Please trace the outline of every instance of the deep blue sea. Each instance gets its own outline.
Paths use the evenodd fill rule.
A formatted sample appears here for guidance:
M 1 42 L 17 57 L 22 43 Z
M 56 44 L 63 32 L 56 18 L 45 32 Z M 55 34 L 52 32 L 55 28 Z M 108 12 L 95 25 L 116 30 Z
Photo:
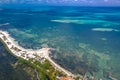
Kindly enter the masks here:
M 13 38 L 18 42 L 18 44 L 26 48 L 38 49 L 42 47 L 51 47 L 57 49 L 51 55 L 52 59 L 53 59 L 59 64 L 63 67 L 72 72 L 76 74 L 91 76 L 91 75 L 95 77 L 95 80 L 100 80 L 98 79 L 107 80 L 113 80 L 110 78 L 113 78 L 117 80 L 120 80 L 120 8 L 118 7 L 42 7 L 36 8 L 14 9 L 5 8 L 1 8 L 0 11 L 0 29 L 6 31 L 8 31 Z

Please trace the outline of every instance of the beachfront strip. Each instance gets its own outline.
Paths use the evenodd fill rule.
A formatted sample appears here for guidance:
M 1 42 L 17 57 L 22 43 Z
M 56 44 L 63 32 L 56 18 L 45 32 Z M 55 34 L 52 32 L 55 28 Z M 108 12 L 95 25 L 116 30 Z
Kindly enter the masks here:
M 49 55 L 50 51 L 54 49 L 50 48 L 43 48 L 38 50 L 26 49 L 22 47 L 20 47 L 17 43 L 16 45 L 13 39 L 14 38 L 11 38 L 7 32 L 3 31 L 0 30 L 0 38 L 2 41 L 6 46 L 15 56 L 20 57 L 26 60 L 33 59 L 39 60 L 43 58 L 49 61 L 54 68 L 59 71 L 65 74 L 66 76 L 74 78 L 77 77 L 75 75 L 68 71 L 63 68 L 52 60 Z M 44 60 L 41 60 L 42 63 Z

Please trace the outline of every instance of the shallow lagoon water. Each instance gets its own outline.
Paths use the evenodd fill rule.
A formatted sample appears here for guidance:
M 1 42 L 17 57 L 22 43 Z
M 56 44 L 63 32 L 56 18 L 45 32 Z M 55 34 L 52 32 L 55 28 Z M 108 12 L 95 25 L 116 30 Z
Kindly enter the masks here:
M 119 60 L 120 54 L 120 49 L 119 51 L 120 43 L 120 36 L 119 38 L 120 32 L 120 13 L 120 8 L 111 8 L 113 7 L 107 8 L 96 8 L 70 7 L 72 8 L 66 7 L 51 7 L 47 8 L 47 6 L 44 10 L 44 8 L 40 9 L 2 9 L 2 11 L 0 11 L 0 24 L 8 23 L 10 24 L 0 26 L 0 29 L 4 30 L 9 32 L 12 37 L 22 46 L 26 48 L 39 49 L 37 48 L 46 47 L 51 47 L 56 49 L 56 51 L 52 53 L 51 57 L 59 64 L 65 68 L 71 71 L 76 74 L 80 74 L 85 75 L 86 73 L 89 77 L 89 74 L 94 76 L 96 80 L 100 79 L 101 78 L 104 80 L 110 80 L 111 77 L 115 78 L 119 80 L 120 72 L 120 68 L 119 70 L 120 64 Z

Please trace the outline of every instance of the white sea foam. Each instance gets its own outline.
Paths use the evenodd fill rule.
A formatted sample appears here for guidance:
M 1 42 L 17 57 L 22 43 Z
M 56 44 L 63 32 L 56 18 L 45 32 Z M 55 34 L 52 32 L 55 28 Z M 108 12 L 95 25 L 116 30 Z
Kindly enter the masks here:
M 101 40 L 106 41 L 108 39 L 106 38 L 101 38 Z
M 79 24 L 80 23 L 79 20 L 50 20 L 53 22 L 66 23 L 75 23 Z
M 95 31 L 99 31 L 106 32 L 104 31 L 111 32 L 112 31 L 119 32 L 120 30 L 115 29 L 111 28 L 94 28 L 91 30 Z
M 64 23 L 68 23 L 81 24 L 97 24 L 95 23 L 99 24 L 103 24 L 106 25 L 110 24 L 114 25 L 118 25 L 118 23 L 110 22 L 111 21 L 99 20 L 86 20 L 74 19 L 70 18 L 72 19 L 67 18 L 69 19 L 63 19 L 65 18 L 61 19 L 51 20 L 53 22 Z
M 0 26 L 3 26 L 11 24 L 9 23 L 2 23 L 4 24 L 0 24 Z

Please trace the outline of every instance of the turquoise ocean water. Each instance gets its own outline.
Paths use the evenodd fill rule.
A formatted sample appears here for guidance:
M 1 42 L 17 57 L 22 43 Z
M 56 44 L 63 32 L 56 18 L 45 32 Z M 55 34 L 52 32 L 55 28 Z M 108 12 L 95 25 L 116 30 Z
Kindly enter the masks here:
M 63 67 L 72 72 L 76 74 L 87 75 L 87 76 L 91 75 L 95 77 L 95 80 L 99 80 L 100 78 L 104 80 L 111 80 L 111 78 L 116 78 L 114 79 L 120 80 L 120 8 L 118 7 L 40 7 L 38 8 L 14 9 L 2 8 L 0 10 L 0 29 L 6 31 L 8 31 L 13 38 L 18 42 L 18 44 L 26 48 L 38 49 L 42 47 L 51 47 L 57 49 L 51 55 L 52 59 L 53 59 L 59 64 Z

